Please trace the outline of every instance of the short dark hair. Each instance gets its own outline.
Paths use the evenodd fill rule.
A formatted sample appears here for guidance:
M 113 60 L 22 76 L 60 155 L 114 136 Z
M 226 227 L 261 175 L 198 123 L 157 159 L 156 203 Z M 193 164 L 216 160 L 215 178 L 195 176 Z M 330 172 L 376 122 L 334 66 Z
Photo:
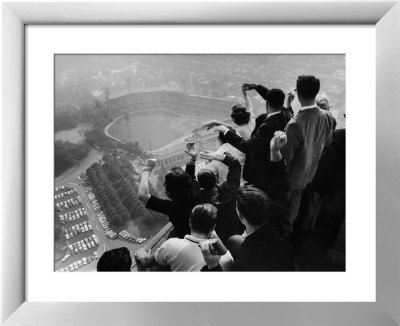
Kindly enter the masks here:
M 284 103 L 285 97 L 285 93 L 280 89 L 272 89 L 268 91 L 265 96 L 265 100 L 268 102 L 271 107 L 277 109 L 282 107 Z
M 270 216 L 271 205 L 271 201 L 265 193 L 259 189 L 251 185 L 245 185 L 240 187 L 237 194 L 237 209 L 250 224 L 256 226 L 260 226 L 269 220 Z
M 207 169 L 201 169 L 198 173 L 197 177 L 200 187 L 206 190 L 210 190 L 214 188 L 216 185 L 216 178 L 214 174 L 211 170 Z
M 180 167 L 174 167 L 166 174 L 164 183 L 166 195 L 172 200 L 182 200 L 191 199 L 193 194 L 193 184 L 189 175 Z
M 248 112 L 247 108 L 244 106 L 240 104 L 235 104 L 231 109 L 231 117 L 233 121 L 236 125 L 244 125 L 249 123 L 250 119 L 250 112 Z
M 318 93 L 320 89 L 320 80 L 314 76 L 308 75 L 302 75 L 297 78 L 296 85 L 298 95 L 302 96 L 305 99 L 314 99 Z
M 109 272 L 113 271 L 117 272 L 130 271 L 132 264 L 132 259 L 129 251 L 125 246 L 120 248 L 114 249 L 104 252 L 100 258 L 97 265 L 97 272 Z
M 228 143 L 228 141 L 224 133 L 223 132 L 219 132 L 218 136 L 218 140 L 223 144 Z M 228 127 L 230 126 L 226 127 L 231 131 L 235 133 L 236 133 L 235 129 L 232 127 Z
M 207 203 L 203 203 L 196 206 L 192 209 L 190 221 L 192 230 L 204 234 L 209 234 L 213 229 L 216 223 L 217 217 L 217 208 L 212 205 Z

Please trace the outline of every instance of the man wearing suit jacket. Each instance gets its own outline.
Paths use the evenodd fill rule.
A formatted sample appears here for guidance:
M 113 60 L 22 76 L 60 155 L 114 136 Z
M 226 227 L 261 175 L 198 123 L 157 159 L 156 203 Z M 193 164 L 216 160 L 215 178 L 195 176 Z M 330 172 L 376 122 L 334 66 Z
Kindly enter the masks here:
M 223 125 L 216 126 L 214 130 L 223 132 L 227 141 L 235 147 L 246 154 L 246 158 L 243 171 L 243 176 L 244 180 L 260 189 L 264 190 L 266 186 L 266 180 L 269 172 L 267 167 L 269 158 L 270 146 L 270 142 L 276 131 L 283 130 L 289 120 L 287 116 L 281 111 L 284 103 L 285 95 L 283 91 L 279 89 L 270 89 L 265 95 L 267 113 L 259 127 L 254 129 L 250 139 L 245 140 L 233 132 Z

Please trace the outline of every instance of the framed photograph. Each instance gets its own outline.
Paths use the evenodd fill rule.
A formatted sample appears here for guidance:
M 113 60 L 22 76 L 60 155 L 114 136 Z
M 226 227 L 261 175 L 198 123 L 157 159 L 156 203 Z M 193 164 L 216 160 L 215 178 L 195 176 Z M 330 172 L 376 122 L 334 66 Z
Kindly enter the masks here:
M 397 62 L 382 60 L 384 52 L 375 52 L 380 25 L 374 25 L 390 7 L 370 7 L 379 17 L 365 26 L 185 26 L 24 26 L 25 66 L 20 68 L 20 76 L 25 76 L 25 111 L 18 111 L 13 121 L 24 116 L 26 125 L 25 140 L 14 158 L 26 158 L 25 173 L 15 179 L 12 188 L 15 197 L 6 197 L 9 203 L 14 203 L 26 181 L 26 208 L 20 211 L 26 219 L 14 222 L 12 230 L 26 228 L 26 248 L 21 257 L 10 256 L 10 261 L 22 261 L 25 283 L 18 283 L 15 276 L 3 291 L 7 297 L 12 285 L 20 295 L 9 301 L 4 314 L 10 313 L 19 300 L 27 301 L 10 319 L 10 324 L 26 321 L 30 312 L 42 325 L 57 317 L 58 305 L 46 306 L 43 302 L 72 302 L 61 309 L 76 313 L 74 305 L 87 306 L 95 316 L 96 311 L 113 307 L 120 312 L 121 322 L 134 311 L 141 312 L 137 320 L 149 321 L 164 320 L 174 325 L 180 321 L 173 315 L 182 308 L 188 313 L 187 320 L 202 320 L 204 310 L 210 312 L 205 322 L 219 324 L 224 311 L 231 311 L 234 306 L 243 304 L 246 308 L 245 314 L 231 312 L 232 321 L 244 321 L 251 313 L 254 322 L 270 317 L 271 323 L 282 322 L 283 311 L 294 310 L 283 318 L 286 324 L 309 323 L 319 318 L 320 323 L 342 323 L 342 317 L 350 324 L 362 324 L 369 320 L 388 325 L 397 320 L 395 287 L 386 287 L 379 277 L 393 278 L 396 270 L 379 267 L 396 258 L 392 246 L 383 242 L 384 252 L 393 254 L 389 258 L 380 249 L 380 235 L 394 233 L 387 216 L 393 216 L 394 208 L 386 214 L 383 210 L 395 204 L 387 202 L 393 194 L 380 201 L 380 192 L 389 184 L 394 190 L 393 178 L 387 175 L 392 163 L 379 161 L 390 151 L 385 141 L 375 152 L 376 136 L 390 137 L 388 126 L 375 111 L 375 99 L 377 95 L 378 109 L 394 96 L 384 85 L 393 70 L 379 63 L 390 62 L 395 69 Z M 89 196 L 98 195 L 98 190 L 86 191 L 80 183 L 84 177 L 81 170 L 70 185 L 54 182 L 54 108 L 63 106 L 57 83 L 67 81 L 66 73 L 76 74 L 73 64 L 90 70 L 90 61 L 104 62 L 113 56 L 120 62 L 129 57 L 127 66 L 152 64 L 164 70 L 169 66 L 205 60 L 203 74 L 209 73 L 211 65 L 221 61 L 216 74 L 227 63 L 239 65 L 248 60 L 247 68 L 254 69 L 260 58 L 268 62 L 267 56 L 282 65 L 273 75 L 279 75 L 276 84 L 287 91 L 286 81 L 278 74 L 287 69 L 287 56 L 303 64 L 312 57 L 312 64 L 328 57 L 332 62 L 324 65 L 335 69 L 321 73 L 327 81 L 342 74 L 344 91 L 329 89 L 344 110 L 336 113 L 346 115 L 345 125 L 348 130 L 346 146 L 346 267 L 344 272 L 263 273 L 183 273 L 124 273 L 116 278 L 114 273 L 56 273 L 67 266 L 55 268 L 54 231 L 54 200 L 60 205 L 75 206 L 86 194 L 94 210 L 96 205 Z M 119 78 L 104 78 L 103 73 L 111 73 L 105 69 L 98 75 L 89 76 L 110 81 L 110 86 L 97 89 L 90 84 L 91 91 L 104 96 L 106 107 L 118 113 L 105 125 L 109 137 L 126 144 L 140 125 L 131 126 L 129 105 L 117 105 L 126 98 L 126 94 L 117 94 Z M 101 249 L 92 235 L 70 251 L 77 251 L 77 267 L 90 270 L 84 246 L 93 262 L 95 258 L 92 241 L 101 253 L 106 250 L 106 242 Z M 118 230 L 119 241 L 146 242 L 162 229 L 161 223 L 156 231 L 141 231 L 139 225 L 132 225 L 130 229 Z M 187 117 L 175 118 L 173 128 L 195 126 L 181 132 L 180 137 L 186 137 L 198 127 L 200 118 L 205 119 L 202 112 L 191 121 Z M 86 224 L 64 229 L 62 236 L 82 237 L 82 230 L 99 227 L 95 222 L 96 215 L 87 216 Z M 145 138 L 141 145 L 151 154 L 169 143 L 154 144 L 158 140 Z M 185 93 L 180 84 L 161 84 L 170 88 L 156 91 Z M 56 216 L 73 219 L 86 214 L 78 210 L 70 216 L 60 210 Z M 3 9 L 10 15 L 6 23 L 18 25 L 12 7 Z M 46 309 L 54 315 L 47 322 L 38 312 Z M 218 94 L 202 94 L 199 86 L 196 96 L 222 98 Z M 75 135 L 56 134 L 56 138 L 80 136 L 84 131 L 76 130 Z M 110 156 L 121 161 L 126 153 L 116 151 Z M 386 167 L 386 174 L 380 175 L 386 182 L 380 183 L 379 164 Z M 179 305 L 155 303 L 160 302 L 190 301 Z M 186 68 L 197 82 L 196 68 Z M 6 236 L 7 247 L 18 242 Z M 383 30 L 393 33 L 391 26 L 382 24 Z M 107 163 L 107 158 L 102 155 L 95 160 Z M 98 9 L 98 21 L 102 19 L 103 9 Z M 15 150 L 7 143 L 6 154 Z M 167 165 L 176 158 L 164 157 Z M 359 115 L 357 107 L 362 107 L 362 124 Z M 247 9 L 255 20 L 259 15 Z M 126 69 L 119 62 L 114 69 Z M 132 302 L 125 305 L 105 302 Z M 122 88 L 129 87 L 128 76 Z M 6 265 L 3 275 L 10 275 Z M 22 98 L 13 103 L 23 105 Z M 212 23 L 215 16 L 203 22 Z M 143 80 L 143 86 L 154 87 Z M 21 5 L 13 9 L 21 13 Z M 159 22 L 167 22 L 162 14 Z M 164 15 L 171 15 L 169 6 Z M 381 120 L 384 130 L 378 130 Z M 22 62 L 13 57 L 15 64 Z M 232 20 L 223 22 L 249 22 Z M 56 198 L 62 194 L 69 198 Z M 185 5 L 178 11 L 183 14 Z M 99 302 L 90 305 L 82 302 Z M 159 112 L 152 119 L 160 118 Z M 242 282 L 244 286 L 232 286 Z M 139 160 L 137 153 L 133 160 Z M 267 36 L 268 42 L 261 41 Z

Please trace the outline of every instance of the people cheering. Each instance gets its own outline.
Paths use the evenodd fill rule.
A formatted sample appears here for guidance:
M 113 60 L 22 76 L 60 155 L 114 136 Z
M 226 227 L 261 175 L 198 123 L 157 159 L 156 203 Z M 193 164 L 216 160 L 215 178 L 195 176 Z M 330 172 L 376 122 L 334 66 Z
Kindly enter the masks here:
M 164 183 L 167 200 L 150 194 L 149 177 L 157 162 L 154 158 L 147 160 L 142 175 L 138 193 L 140 199 L 148 208 L 167 215 L 174 228 L 169 238 L 153 253 L 143 248 L 138 250 L 134 256 L 139 270 L 158 269 L 176 271 L 297 271 L 296 258 L 297 249 L 293 237 L 297 226 L 303 230 L 309 230 L 313 225 L 309 215 L 319 213 L 321 201 L 331 189 L 343 189 L 345 152 L 344 129 L 335 132 L 336 141 L 332 143 L 335 120 L 329 111 L 330 105 L 327 95 L 319 96 L 320 80 L 314 76 L 302 75 L 297 78 L 295 88 L 286 94 L 280 88 L 269 88 L 253 83 L 243 83 L 242 90 L 245 104 L 236 104 L 230 110 L 231 124 L 213 120 L 204 125 L 202 129 L 218 133 L 219 147 L 216 151 L 197 150 L 194 143 L 188 143 L 185 151 L 189 160 L 185 168 L 174 167 L 166 174 Z M 265 112 L 255 117 L 248 92 L 255 90 L 265 101 Z M 291 105 L 296 97 L 301 107 L 295 113 Z M 196 171 L 198 157 L 207 163 Z M 313 207 L 313 199 L 318 191 L 318 207 Z M 340 175 L 340 188 L 334 179 L 333 175 Z M 332 161 L 342 170 L 328 163 Z M 302 208 L 303 203 L 308 207 Z

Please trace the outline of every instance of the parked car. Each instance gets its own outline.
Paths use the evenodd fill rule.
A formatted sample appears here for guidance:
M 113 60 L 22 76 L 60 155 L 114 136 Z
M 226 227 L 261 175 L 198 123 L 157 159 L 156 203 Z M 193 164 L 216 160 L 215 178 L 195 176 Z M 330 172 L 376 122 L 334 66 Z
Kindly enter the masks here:
M 71 256 L 67 254 L 67 255 L 63 257 L 62 262 L 64 262 Z

